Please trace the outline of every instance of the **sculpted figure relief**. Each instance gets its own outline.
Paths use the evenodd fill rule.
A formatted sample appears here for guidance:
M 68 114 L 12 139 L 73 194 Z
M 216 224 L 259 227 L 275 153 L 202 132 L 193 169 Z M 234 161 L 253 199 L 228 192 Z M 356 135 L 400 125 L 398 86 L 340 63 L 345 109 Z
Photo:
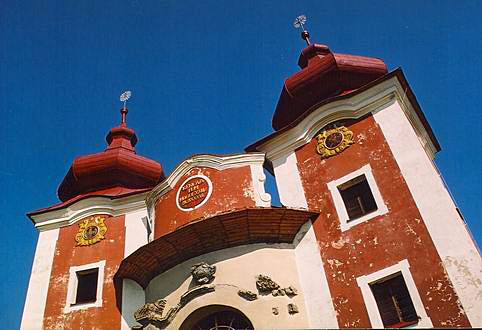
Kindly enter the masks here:
M 216 266 L 213 265 L 209 265 L 209 264 L 205 262 L 201 262 L 196 264 L 191 267 L 191 273 L 194 280 L 197 284 L 206 284 L 210 282 L 214 279 L 214 275 L 216 271 Z

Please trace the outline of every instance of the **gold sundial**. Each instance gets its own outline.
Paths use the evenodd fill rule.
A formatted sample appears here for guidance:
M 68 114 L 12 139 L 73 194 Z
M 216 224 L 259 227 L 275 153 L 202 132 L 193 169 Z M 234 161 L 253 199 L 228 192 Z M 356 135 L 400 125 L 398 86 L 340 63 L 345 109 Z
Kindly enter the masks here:
M 343 126 L 324 131 L 317 136 L 318 141 L 316 146 L 317 151 L 323 158 L 327 158 L 340 153 L 354 143 L 353 138 L 353 132 L 347 128 Z
M 76 243 L 77 241 L 77 246 L 82 246 L 91 245 L 96 243 L 105 238 L 105 234 L 107 230 L 107 227 L 103 221 L 107 218 L 104 216 L 92 216 L 87 219 L 83 221 L 79 224 L 79 229 L 75 237 Z

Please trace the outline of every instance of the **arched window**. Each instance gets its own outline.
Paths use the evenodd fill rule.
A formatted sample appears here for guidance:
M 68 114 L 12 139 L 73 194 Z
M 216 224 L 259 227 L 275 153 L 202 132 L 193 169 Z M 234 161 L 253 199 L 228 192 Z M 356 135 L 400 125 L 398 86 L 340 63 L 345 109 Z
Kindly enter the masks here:
M 228 306 L 216 305 L 211 305 L 199 309 L 190 314 L 180 327 L 181 330 L 236 330 L 243 329 L 250 330 L 254 328 L 250 321 L 243 313 L 236 309 Z

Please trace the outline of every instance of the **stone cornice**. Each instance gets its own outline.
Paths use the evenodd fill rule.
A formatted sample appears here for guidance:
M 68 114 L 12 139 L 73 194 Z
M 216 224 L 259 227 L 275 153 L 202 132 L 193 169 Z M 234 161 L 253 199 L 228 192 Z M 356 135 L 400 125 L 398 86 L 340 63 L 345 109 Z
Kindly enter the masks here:
M 391 77 L 380 82 L 369 88 L 350 97 L 346 97 L 320 106 L 312 111 L 294 126 L 283 131 L 277 132 L 261 141 L 246 148 L 249 150 L 254 148 L 258 151 L 264 152 L 268 161 L 272 161 L 279 158 L 287 155 L 296 149 L 311 141 L 319 131 L 326 125 L 332 122 L 343 119 L 357 119 L 369 113 L 374 113 L 383 109 L 394 102 L 398 102 L 402 108 L 414 129 L 429 158 L 433 159 L 438 147 L 429 135 L 425 126 L 414 107 L 414 105 L 407 97 L 407 92 L 408 86 L 403 89 L 402 82 L 405 86 L 404 78 L 399 76 L 397 71 Z
M 35 226 L 39 231 L 43 231 L 70 225 L 86 217 L 97 214 L 107 214 L 112 216 L 116 216 L 124 214 L 146 208 L 145 199 L 147 192 L 137 194 L 115 199 L 104 196 L 94 196 L 80 200 L 64 208 L 38 214 L 30 216 Z

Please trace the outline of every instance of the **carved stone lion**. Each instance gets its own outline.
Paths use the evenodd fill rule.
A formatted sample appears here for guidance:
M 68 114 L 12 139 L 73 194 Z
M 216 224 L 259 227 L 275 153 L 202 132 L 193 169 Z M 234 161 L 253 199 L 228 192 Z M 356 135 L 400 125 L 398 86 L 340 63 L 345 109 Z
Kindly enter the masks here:
M 207 264 L 209 263 L 203 262 L 201 262 L 196 264 L 191 267 L 191 273 L 194 280 L 197 284 L 205 284 L 210 282 L 213 280 L 215 272 L 216 272 L 216 266 L 212 265 Z

